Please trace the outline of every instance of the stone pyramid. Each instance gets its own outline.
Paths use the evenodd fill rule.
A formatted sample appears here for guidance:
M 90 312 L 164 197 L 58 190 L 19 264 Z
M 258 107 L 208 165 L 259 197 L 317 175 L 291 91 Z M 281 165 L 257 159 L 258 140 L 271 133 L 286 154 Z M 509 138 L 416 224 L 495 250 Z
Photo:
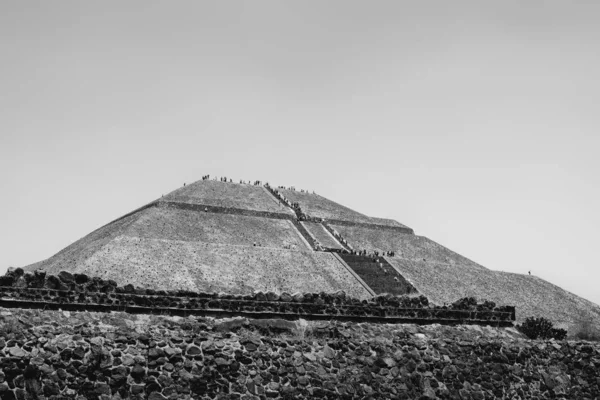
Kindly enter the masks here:
M 131 284 L 142 287 L 167 290 L 182 289 L 204 292 L 223 292 L 235 294 L 249 294 L 257 291 L 281 293 L 343 291 L 353 297 L 365 299 L 381 293 L 401 294 L 420 293 L 440 305 L 468 296 L 517 307 L 517 321 L 529 316 L 544 316 L 560 327 L 568 327 L 581 316 L 600 322 L 600 307 L 537 277 L 489 270 L 429 239 L 415 234 L 412 229 L 396 221 L 364 215 L 314 193 L 254 183 L 234 183 L 226 179 L 216 180 L 204 179 L 180 188 L 92 232 L 46 260 L 27 266 L 27 270 L 42 269 L 54 274 L 64 270 L 115 280 L 119 285 Z

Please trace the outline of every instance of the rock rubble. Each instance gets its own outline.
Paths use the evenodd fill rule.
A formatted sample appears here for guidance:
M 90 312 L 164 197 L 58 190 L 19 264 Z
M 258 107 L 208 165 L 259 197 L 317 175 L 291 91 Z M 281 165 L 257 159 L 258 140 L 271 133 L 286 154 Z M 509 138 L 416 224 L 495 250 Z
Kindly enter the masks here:
M 539 399 L 545 398 L 590 399 L 600 397 L 600 345 L 584 342 L 526 341 L 515 329 L 471 326 L 412 325 L 268 320 L 155 317 L 99 313 L 5 309 L 0 309 L 0 399 L 218 399 L 312 399 L 316 398 L 345 399 L 483 399 L 506 398 Z

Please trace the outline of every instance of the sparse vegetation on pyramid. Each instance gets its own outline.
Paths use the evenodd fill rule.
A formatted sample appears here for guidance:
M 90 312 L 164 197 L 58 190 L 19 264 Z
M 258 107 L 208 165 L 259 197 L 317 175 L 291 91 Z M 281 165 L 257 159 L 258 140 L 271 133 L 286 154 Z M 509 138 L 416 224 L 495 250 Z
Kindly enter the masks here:
M 560 327 L 570 327 L 577 316 L 584 314 L 593 321 L 600 322 L 600 310 L 598 306 L 535 277 L 492 271 L 423 236 L 415 235 L 412 229 L 397 221 L 365 215 L 311 192 L 267 185 L 260 182 L 238 183 L 228 179 L 203 179 L 192 184 L 186 185 L 135 211 L 93 232 L 46 260 L 27 267 L 30 271 L 40 268 L 52 273 L 64 270 L 115 280 L 120 286 L 129 284 L 159 290 L 184 290 L 238 294 L 250 294 L 260 291 L 277 293 L 345 291 L 351 297 L 366 299 L 381 293 L 402 294 L 421 293 L 440 306 L 468 296 L 491 300 L 499 304 L 516 306 L 518 321 L 530 316 L 547 317 Z

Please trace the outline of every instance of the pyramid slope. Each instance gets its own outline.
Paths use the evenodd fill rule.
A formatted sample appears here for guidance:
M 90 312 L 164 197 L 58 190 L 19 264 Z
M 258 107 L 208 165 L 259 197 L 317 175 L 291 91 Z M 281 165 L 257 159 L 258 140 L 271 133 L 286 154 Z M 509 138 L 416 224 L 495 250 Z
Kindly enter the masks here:
M 29 270 L 43 269 L 48 271 L 73 270 L 84 263 L 88 258 L 92 256 L 104 246 L 127 230 L 127 228 L 133 224 L 149 210 L 147 209 L 122 217 L 96 230 L 73 243 L 51 257 L 45 260 L 24 267 L 24 269 Z
M 49 259 L 27 267 L 28 270 L 43 269 L 51 273 L 66 270 L 114 280 L 121 285 L 131 284 L 154 289 L 186 289 L 198 291 L 221 291 L 238 294 L 247 294 L 258 290 L 279 292 L 318 291 L 333 292 L 341 290 L 357 298 L 368 298 L 370 294 L 347 268 L 331 254 L 313 251 L 289 219 L 267 218 L 187 210 L 173 207 L 168 203 L 160 201 L 148 207 L 108 224 L 76 242 Z
M 152 239 L 188 241 L 243 246 L 257 246 L 309 251 L 310 249 L 288 219 L 272 219 L 249 216 L 202 212 L 166 207 L 160 205 L 157 207 L 150 209 L 133 224 L 129 226 L 125 233 L 128 237 L 136 237 Z
M 257 185 L 232 183 L 210 180 L 201 180 L 188 185 L 184 186 L 164 196 L 162 200 L 182 203 L 204 205 L 258 211 L 278 213 L 289 215 L 295 215 L 289 208 L 282 205 L 271 195 L 267 191 L 264 187 Z
M 367 298 L 369 294 L 332 254 L 319 252 L 305 252 L 271 248 L 222 245 L 209 243 L 141 238 L 119 236 L 72 271 L 114 280 L 123 285 L 130 283 L 140 287 L 169 290 L 184 289 L 203 292 L 225 292 L 235 294 L 249 294 L 255 291 L 272 291 L 277 293 L 312 292 L 332 292 L 343 290 L 354 297 Z
M 592 318 L 596 323 L 600 323 L 600 307 L 563 289 L 544 280 L 534 276 L 480 269 L 467 268 L 459 264 L 449 264 L 410 260 L 398 257 L 385 257 L 389 262 L 423 294 L 433 302 L 438 304 L 451 303 L 461 298 L 468 297 L 491 300 L 499 304 L 508 304 L 516 306 L 517 321 L 522 321 L 526 318 L 532 316 L 549 318 L 558 327 L 571 328 L 583 314 Z
M 319 195 L 305 192 L 300 192 L 287 189 L 276 189 L 290 201 L 299 203 L 303 212 L 313 217 L 322 218 L 326 220 L 340 220 L 358 223 L 374 224 L 407 228 L 405 225 L 393 220 L 381 218 L 370 217 L 355 211 Z
M 484 269 L 484 267 L 459 254 L 454 252 L 426 237 L 404 233 L 392 230 L 377 229 L 360 226 L 345 226 L 332 224 L 331 226 L 338 232 L 351 244 L 354 249 L 381 252 L 394 251 L 398 257 L 412 260 L 455 265 L 461 265 L 465 268 Z

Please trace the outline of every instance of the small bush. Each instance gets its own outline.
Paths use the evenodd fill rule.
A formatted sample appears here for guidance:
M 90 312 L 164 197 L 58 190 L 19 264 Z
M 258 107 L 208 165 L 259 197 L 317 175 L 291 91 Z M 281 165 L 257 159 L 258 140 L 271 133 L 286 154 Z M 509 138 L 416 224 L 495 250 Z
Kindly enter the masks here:
M 474 297 L 466 297 L 458 300 L 451 304 L 451 309 L 456 310 L 471 310 L 471 309 L 476 307 L 477 305 L 477 299 Z
M 538 318 L 532 317 L 528 317 L 521 325 L 517 325 L 517 328 L 528 337 L 531 339 L 552 339 L 561 340 L 565 338 L 567 334 L 567 330 L 554 328 L 552 323 L 547 319 L 542 317 Z

